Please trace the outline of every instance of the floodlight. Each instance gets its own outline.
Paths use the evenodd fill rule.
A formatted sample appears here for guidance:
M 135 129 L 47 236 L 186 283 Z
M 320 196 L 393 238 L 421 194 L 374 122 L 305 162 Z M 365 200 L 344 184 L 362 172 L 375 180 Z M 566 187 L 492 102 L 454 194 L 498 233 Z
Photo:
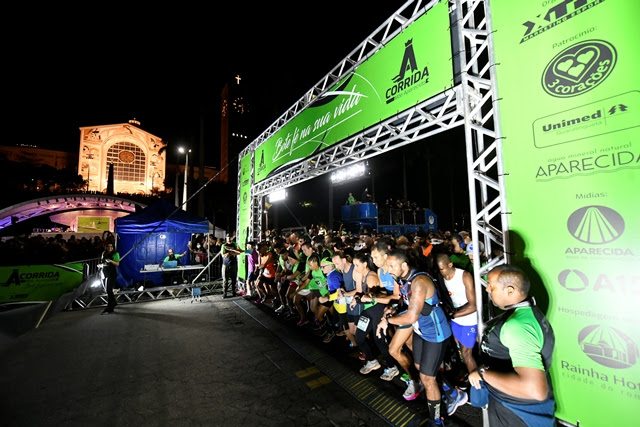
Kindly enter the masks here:
M 357 163 L 344 168 L 339 169 L 331 174 L 330 179 L 333 184 L 336 184 L 344 182 L 348 180 L 359 178 L 365 175 L 366 168 L 364 163 Z
M 268 195 L 268 201 L 271 203 L 284 200 L 286 199 L 286 191 L 283 189 L 274 192 Z

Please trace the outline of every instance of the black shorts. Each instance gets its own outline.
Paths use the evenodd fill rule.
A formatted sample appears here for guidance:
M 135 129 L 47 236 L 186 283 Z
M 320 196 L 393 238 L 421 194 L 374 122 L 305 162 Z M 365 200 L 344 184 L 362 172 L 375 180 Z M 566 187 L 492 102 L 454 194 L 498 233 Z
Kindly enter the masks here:
M 347 313 L 347 317 L 348 323 L 352 323 L 357 324 L 360 316 L 359 314 L 357 315 Z
M 413 353 L 414 361 L 419 367 L 420 373 L 429 376 L 435 377 L 440 365 L 444 358 L 449 340 L 448 339 L 439 343 L 426 341 L 415 332 L 413 335 Z
M 347 314 L 345 313 L 337 313 L 338 323 L 338 330 L 347 330 L 348 328 L 348 321 Z
M 274 286 L 275 284 L 275 278 L 270 277 L 260 276 L 259 281 L 261 283 L 270 286 Z
M 248 280 L 250 281 L 254 281 L 259 277 L 260 273 L 258 269 L 256 269 L 250 274 Z
M 307 298 L 310 299 L 318 298 L 322 295 L 321 294 L 319 290 L 310 290 L 310 292 Z

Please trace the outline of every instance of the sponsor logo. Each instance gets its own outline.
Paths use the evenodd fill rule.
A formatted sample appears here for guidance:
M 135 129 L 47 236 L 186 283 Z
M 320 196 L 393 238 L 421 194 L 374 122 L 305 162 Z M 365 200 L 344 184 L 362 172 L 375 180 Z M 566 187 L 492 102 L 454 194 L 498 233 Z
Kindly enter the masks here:
M 405 49 L 398 75 L 394 76 L 391 80 L 395 83 L 385 91 L 386 103 L 388 104 L 394 101 L 410 91 L 429 82 L 429 73 L 427 65 L 419 70 L 416 60 L 411 38 L 405 44 Z
M 17 269 L 13 269 L 13 270 L 9 277 L 4 286 L 8 286 L 12 284 L 17 285 L 21 285 L 21 283 L 25 281 L 36 280 L 59 280 L 59 272 L 55 271 L 43 272 L 28 272 L 22 273 Z
M 243 192 L 242 197 L 243 204 L 244 203 L 246 203 L 248 198 L 248 196 L 247 192 Z
M 594 149 L 564 157 L 550 159 L 547 164 L 540 165 L 536 171 L 536 180 L 541 181 L 547 181 L 560 178 L 571 178 L 575 176 L 590 175 L 599 172 L 612 172 L 620 170 L 638 168 L 640 164 L 640 152 L 630 151 L 631 147 L 631 142 L 617 146 Z
M 600 386 L 604 388 L 608 388 L 613 391 L 612 385 L 616 387 L 622 391 L 635 392 L 640 389 L 640 382 L 629 378 L 617 373 L 612 374 L 609 372 L 606 373 L 590 366 L 586 367 L 571 361 L 561 360 L 562 377 L 579 381 L 582 383 L 586 382 L 592 384 L 596 381 L 600 382 Z
M 611 73 L 616 64 L 617 54 L 614 46 L 603 40 L 587 40 L 573 45 L 560 52 L 550 61 L 544 71 L 541 82 L 544 90 L 551 96 L 564 98 L 576 96 L 589 91 L 601 84 Z
M 522 43 L 541 34 L 546 31 L 555 27 L 582 13 L 587 11 L 602 3 L 605 0 L 562 0 L 557 4 L 553 5 L 539 14 L 521 24 L 526 28 L 520 43 Z M 551 2 L 544 2 L 545 6 Z
M 534 144 L 538 149 L 578 141 L 583 142 L 587 141 L 597 147 L 602 139 L 611 140 L 611 134 L 640 126 L 640 91 L 631 91 L 625 93 L 556 113 L 535 120 L 532 125 L 533 129 Z M 607 136 L 600 139 L 592 139 L 603 135 Z M 607 144 L 604 140 L 601 144 Z
M 588 288 L 589 284 L 589 281 L 586 275 L 582 272 L 578 270 L 572 269 L 564 269 L 558 276 L 558 281 L 561 286 L 570 291 L 582 291 Z
M 560 121 L 554 123 L 548 122 L 542 125 L 542 132 L 548 132 L 556 130 L 561 130 L 565 131 L 569 128 L 581 125 L 581 124 L 601 119 L 605 116 L 612 116 L 619 112 L 622 113 L 628 111 L 628 106 L 621 104 L 612 105 L 606 112 L 599 108 L 592 112 L 576 117 L 568 116 L 564 118 L 559 118 Z
M 568 247 L 565 251 L 565 255 L 581 255 L 604 256 L 634 256 L 634 253 L 630 249 L 626 248 L 590 248 L 572 247 Z
M 617 239 L 623 234 L 625 227 L 625 222 L 621 215 L 613 209 L 603 206 L 592 205 L 580 208 L 573 212 L 569 217 L 567 223 L 568 230 L 574 238 L 582 242 L 586 243 L 599 245 L 611 242 Z
M 618 329 L 604 325 L 589 325 L 581 330 L 578 336 L 578 340 L 581 350 L 591 359 L 599 364 L 610 368 L 619 369 L 629 368 L 635 364 L 638 358 L 639 352 L 638 346 L 631 339 Z
M 582 271 L 575 269 L 565 269 L 560 272 L 557 278 L 558 282 L 561 286 L 569 291 L 576 292 L 581 292 L 590 289 L 595 292 L 606 291 L 611 295 L 616 294 L 640 295 L 640 276 L 615 275 L 599 274 L 592 280 Z
M 559 122 L 553 123 L 548 123 L 542 126 L 542 132 L 548 132 L 552 130 L 560 129 L 570 127 L 593 120 L 602 119 L 602 110 L 598 109 L 592 114 L 587 114 L 581 117 L 569 118 L 563 119 Z

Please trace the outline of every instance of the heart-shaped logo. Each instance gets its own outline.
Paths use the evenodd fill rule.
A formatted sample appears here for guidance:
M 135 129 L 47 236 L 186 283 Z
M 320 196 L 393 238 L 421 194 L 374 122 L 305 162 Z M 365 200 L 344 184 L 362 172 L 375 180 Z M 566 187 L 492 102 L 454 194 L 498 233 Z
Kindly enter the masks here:
M 594 50 L 588 49 L 588 51 L 584 53 L 578 55 L 577 58 L 578 62 L 582 63 L 583 64 L 589 64 L 595 54 Z
M 615 47 L 610 43 L 604 40 L 585 40 L 568 47 L 555 55 L 549 62 L 544 70 L 541 81 L 544 90 L 551 96 L 562 98 L 577 96 L 594 89 L 607 79 L 614 69 L 617 61 L 617 53 Z
M 572 66 L 574 62 L 572 59 L 567 59 L 567 60 L 560 62 L 556 65 L 556 67 L 557 69 L 562 71 L 563 72 L 567 72 Z
M 569 69 L 567 72 L 570 75 L 578 79 L 579 80 L 581 76 L 585 69 L 585 65 L 583 64 L 577 64 Z
M 559 58 L 555 65 L 553 70 L 558 76 L 577 83 L 581 81 L 586 73 L 597 60 L 599 56 L 599 51 L 596 46 L 587 46 L 580 49 L 576 53 L 567 54 Z

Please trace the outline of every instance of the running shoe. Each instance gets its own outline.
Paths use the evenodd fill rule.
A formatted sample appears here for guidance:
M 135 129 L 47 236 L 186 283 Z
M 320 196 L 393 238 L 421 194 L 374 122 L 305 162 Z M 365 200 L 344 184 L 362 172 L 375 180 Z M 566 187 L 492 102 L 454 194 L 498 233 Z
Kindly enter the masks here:
M 458 389 L 455 396 L 451 400 L 446 402 L 447 406 L 447 412 L 449 416 L 453 415 L 459 406 L 465 405 L 468 401 L 468 394 L 464 391 Z
M 391 367 L 385 368 L 383 374 L 379 377 L 383 380 L 388 381 L 392 381 L 398 374 L 399 376 L 399 372 L 398 367 L 395 366 Z
M 333 331 L 326 334 L 325 335 L 323 339 L 323 343 L 328 343 L 332 341 L 332 340 L 335 336 L 334 332 Z
M 411 401 L 417 399 L 420 395 L 424 388 L 421 382 L 418 383 L 418 387 L 416 389 L 415 383 L 414 381 L 410 381 L 406 384 L 408 384 L 407 388 L 403 394 L 403 398 L 408 401 Z
M 381 366 L 377 359 L 372 359 L 374 360 L 369 361 L 360 369 L 360 373 L 363 374 L 367 374 L 373 371 L 381 368 Z

